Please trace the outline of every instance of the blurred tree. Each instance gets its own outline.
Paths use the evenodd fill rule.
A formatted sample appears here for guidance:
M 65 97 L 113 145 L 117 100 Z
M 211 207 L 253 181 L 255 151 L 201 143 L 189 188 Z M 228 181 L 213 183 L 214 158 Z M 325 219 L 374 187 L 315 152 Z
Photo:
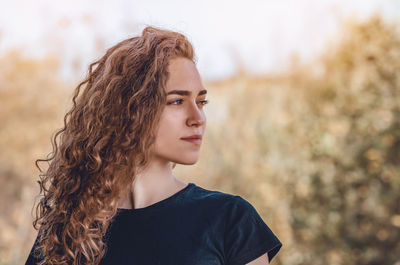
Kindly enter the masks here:
M 294 176 L 288 184 L 292 187 L 299 186 L 302 180 L 308 185 L 305 191 L 292 193 L 290 199 L 293 234 L 297 245 L 303 253 L 307 253 L 299 264 L 348 264 L 391 265 L 400 262 L 400 79 L 400 37 L 394 26 L 386 25 L 377 15 L 364 23 L 348 23 L 343 34 L 343 38 L 337 46 L 327 50 L 320 58 L 324 73 L 317 78 L 314 76 L 304 77 L 296 82 L 305 103 L 303 110 L 293 114 L 296 118 L 288 127 L 296 137 L 294 144 L 309 151 L 309 160 L 312 164 L 305 177 L 299 178 Z M 303 167 L 303 162 L 299 161 L 298 167 Z
M 226 114 L 208 126 L 205 152 L 206 158 L 202 158 L 200 168 L 208 168 L 208 179 L 230 192 L 242 195 L 253 203 L 269 225 L 283 241 L 284 245 L 274 264 L 305 264 L 310 265 L 341 264 L 345 265 L 358 264 L 400 265 L 400 117 L 399 112 L 400 96 L 400 37 L 394 25 L 385 24 L 377 15 L 364 22 L 350 21 L 344 25 L 341 38 L 310 64 L 293 64 L 289 74 L 259 77 L 238 76 L 224 83 L 210 84 L 210 95 L 223 95 L 218 99 L 218 109 L 226 109 Z M 215 115 L 219 112 L 210 104 L 206 110 Z
M 58 74 L 58 60 L 54 57 L 39 59 L 26 58 L 21 51 L 16 50 L 7 52 L 0 57 L 0 151 L 0 264 L 20 264 L 24 263 L 34 240 L 35 234 L 32 224 L 31 210 L 33 206 L 33 200 L 40 190 L 35 184 L 39 177 L 33 172 L 38 172 L 34 164 L 34 160 L 50 152 L 49 146 L 51 133 L 63 124 L 61 115 L 67 103 L 67 85 L 60 81 Z

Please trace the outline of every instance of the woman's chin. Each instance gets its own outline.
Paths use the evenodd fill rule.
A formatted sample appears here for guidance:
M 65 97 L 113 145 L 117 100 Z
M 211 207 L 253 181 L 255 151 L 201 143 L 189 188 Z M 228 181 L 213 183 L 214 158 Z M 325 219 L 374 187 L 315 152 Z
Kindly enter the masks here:
M 188 158 L 177 160 L 172 161 L 175 162 L 177 164 L 188 165 L 192 165 L 196 163 L 197 163 L 198 159 L 198 157 L 195 157 L 197 158 L 189 159 Z

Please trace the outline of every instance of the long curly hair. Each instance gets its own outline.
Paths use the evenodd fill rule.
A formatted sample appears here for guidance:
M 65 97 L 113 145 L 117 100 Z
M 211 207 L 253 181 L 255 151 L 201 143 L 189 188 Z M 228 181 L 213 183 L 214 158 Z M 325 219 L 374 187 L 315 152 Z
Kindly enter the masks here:
M 184 57 L 196 62 L 192 45 L 183 34 L 169 30 L 148 26 L 143 29 L 141 35 L 124 40 L 107 50 L 104 56 L 89 65 L 87 77 L 76 87 L 72 100 L 74 104 L 64 117 L 64 126 L 51 137 L 53 150 L 45 159 L 38 159 L 34 162 L 41 173 L 38 181 L 40 188 L 40 200 L 35 209 L 36 217 L 32 225 L 39 232 L 35 244 L 34 256 L 40 260 L 40 264 L 99 264 L 106 251 L 105 235 L 111 220 L 117 212 L 118 202 L 133 181 L 139 169 L 148 165 L 158 123 L 166 101 L 165 86 L 169 75 L 167 68 L 170 60 L 177 57 Z M 48 168 L 44 173 L 37 162 L 47 162 Z

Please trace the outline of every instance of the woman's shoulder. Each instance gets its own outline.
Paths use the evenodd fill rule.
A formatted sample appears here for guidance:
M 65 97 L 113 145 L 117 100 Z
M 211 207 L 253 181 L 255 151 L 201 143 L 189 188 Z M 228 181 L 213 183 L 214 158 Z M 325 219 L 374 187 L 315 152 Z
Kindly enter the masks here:
M 253 211 L 254 207 L 245 199 L 239 195 L 234 194 L 211 188 L 207 188 L 196 185 L 195 184 L 193 188 L 190 192 L 188 196 L 190 201 L 197 204 L 196 206 L 200 205 L 204 205 L 213 208 L 218 208 L 219 210 L 226 209 L 230 212 L 233 211 L 243 212 L 244 211 Z
M 236 202 L 234 201 L 240 200 L 241 197 L 237 195 L 225 192 L 212 188 L 206 188 L 198 185 L 194 185 L 194 186 L 190 193 L 190 196 L 192 200 L 204 201 L 208 202 L 219 203 L 226 203 L 231 204 Z

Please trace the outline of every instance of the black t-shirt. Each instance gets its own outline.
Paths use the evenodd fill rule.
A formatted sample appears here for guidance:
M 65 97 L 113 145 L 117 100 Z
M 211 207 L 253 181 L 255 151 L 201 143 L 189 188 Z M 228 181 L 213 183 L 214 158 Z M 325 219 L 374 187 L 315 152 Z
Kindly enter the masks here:
M 212 190 L 205 189 L 190 182 L 186 187 L 167 198 L 144 208 L 130 209 L 119 208 L 110 225 L 105 236 L 107 249 L 100 265 L 231 265 L 241 265 L 249 262 L 268 252 L 269 260 L 273 258 L 283 245 L 262 219 L 254 207 L 247 201 L 239 196 Z M 32 250 L 25 265 L 36 264 Z

